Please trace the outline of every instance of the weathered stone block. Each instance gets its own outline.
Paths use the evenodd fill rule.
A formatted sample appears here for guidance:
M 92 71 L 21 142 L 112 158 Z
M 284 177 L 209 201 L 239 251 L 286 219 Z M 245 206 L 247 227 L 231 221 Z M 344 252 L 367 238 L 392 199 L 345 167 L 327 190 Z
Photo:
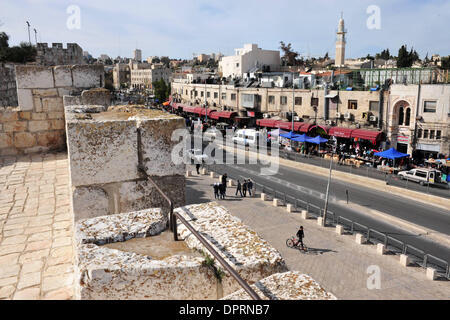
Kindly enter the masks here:
M 39 113 L 43 111 L 42 102 L 42 98 L 40 97 L 33 97 L 34 111 Z
M 28 128 L 30 132 L 33 132 L 46 131 L 50 129 L 50 122 L 45 120 L 41 121 L 34 120 L 30 121 L 29 120 Z
M 50 88 L 54 87 L 53 71 L 52 68 L 40 66 L 30 66 L 16 65 L 16 78 L 17 88 L 21 89 L 40 88 Z
M 380 255 L 385 255 L 387 251 L 387 250 L 384 244 L 379 243 L 378 245 L 377 243 L 377 254 Z
M 357 233 L 355 237 L 355 241 L 356 243 L 361 245 L 366 243 L 366 241 L 365 237 L 361 234 Z
M 31 90 L 32 89 L 19 89 L 17 90 L 18 100 L 18 104 L 21 110 L 27 111 L 32 110 L 34 109 L 33 96 Z
M 286 209 L 288 213 L 292 213 L 294 210 L 293 209 L 293 205 L 291 204 L 287 204 L 286 207 Z
M 65 127 L 65 121 L 63 120 L 50 120 L 51 124 L 51 128 L 54 130 L 63 130 Z
M 163 198 L 149 181 L 138 181 L 134 182 L 122 182 L 119 191 L 119 199 L 120 207 L 117 212 L 125 212 L 137 211 L 152 208 L 165 208 L 168 206 L 167 201 Z M 176 175 L 178 176 L 151 177 L 158 186 L 173 202 L 175 208 L 180 207 L 185 205 L 185 176 Z
M 426 270 L 426 276 L 428 280 L 432 280 L 432 281 L 436 280 L 438 276 L 437 271 L 436 269 L 429 267 Z
M 40 146 L 44 147 L 48 147 L 52 149 L 62 148 L 65 144 L 65 136 L 64 132 L 58 131 L 47 131 L 45 132 L 41 132 L 37 133 L 37 144 Z
M 73 120 L 67 120 L 67 135 L 71 177 L 73 186 L 83 186 L 131 180 L 139 178 L 138 169 L 138 158 L 136 125 L 135 121 L 106 121 L 94 122 L 90 120 L 83 121 Z
M 345 234 L 344 233 L 344 227 L 341 225 L 336 225 L 336 234 L 341 235 Z
M 96 89 L 86 90 L 82 92 L 81 97 L 81 103 L 87 105 L 98 105 L 109 106 L 111 102 L 111 94 L 109 90 L 102 88 L 98 88 Z
M 280 200 L 276 198 L 274 198 L 273 201 L 273 205 L 274 207 L 278 207 L 280 204 Z
M 64 113 L 62 112 L 51 112 L 47 114 L 48 119 L 62 119 L 63 121 L 63 126 L 62 130 L 63 129 L 65 124 L 63 118 L 64 120 Z
M 317 225 L 322 226 L 323 226 L 323 218 L 322 217 L 318 217 L 317 220 Z
M 32 120 L 46 120 L 47 118 L 47 114 L 45 113 L 32 113 Z
M 68 106 L 81 105 L 81 98 L 80 96 L 76 96 L 64 95 L 63 98 L 63 102 L 64 106 Z
M 6 122 L 19 120 L 19 113 L 16 111 L 0 111 L 0 122 Z
M 301 214 L 302 219 L 306 220 L 309 219 L 309 212 L 307 210 L 303 210 L 302 209 Z
M 268 198 L 267 194 L 263 193 L 261 193 L 261 200 L 263 201 L 267 201 L 268 199 Z
M 400 261 L 399 261 L 401 265 L 405 267 L 409 266 L 409 265 L 411 261 L 410 262 L 410 257 L 408 255 L 402 254 L 400 256 Z
M 0 149 L 11 147 L 13 146 L 13 134 L 11 133 L 0 133 Z
M 22 111 L 24 112 L 19 112 L 19 118 L 22 120 L 30 120 L 31 118 L 31 116 L 32 112 L 26 111 Z
M 55 86 L 58 87 L 69 87 L 73 85 L 72 83 L 72 79 L 71 66 L 57 66 L 53 68 L 55 82 Z
M 50 89 L 33 89 L 32 92 L 34 97 L 44 98 L 49 97 L 57 97 L 58 95 L 58 93 L 57 89 L 52 88 Z
M 177 143 L 171 140 L 172 134 L 176 129 L 185 129 L 185 124 L 183 119 L 179 117 L 173 117 L 168 119 L 163 117 L 158 117 L 148 120 L 142 120 L 138 121 L 138 126 L 140 133 L 141 146 L 143 162 L 147 175 L 154 176 L 183 175 L 185 170 L 185 163 L 175 164 L 172 160 L 172 150 Z
M 87 219 L 97 217 L 108 215 L 110 213 L 109 204 L 109 198 L 107 193 L 102 188 L 98 187 L 79 187 L 74 190 L 72 200 L 73 206 L 74 220 L 75 222 L 83 219 Z
M 36 137 L 32 134 L 28 132 L 18 132 L 20 133 L 15 133 L 14 138 L 14 143 L 15 147 L 20 148 L 28 148 L 36 146 Z
M 49 98 L 44 98 L 42 99 L 42 103 L 43 111 L 48 113 L 49 112 L 64 112 L 63 100 L 59 97 L 47 97 Z
M 104 87 L 104 69 L 103 65 L 76 65 L 72 67 L 73 86 L 77 88 L 85 88 Z
M 27 121 L 10 121 L 12 122 L 8 122 L 4 123 L 4 129 L 2 129 L 6 132 L 22 132 L 27 130 Z

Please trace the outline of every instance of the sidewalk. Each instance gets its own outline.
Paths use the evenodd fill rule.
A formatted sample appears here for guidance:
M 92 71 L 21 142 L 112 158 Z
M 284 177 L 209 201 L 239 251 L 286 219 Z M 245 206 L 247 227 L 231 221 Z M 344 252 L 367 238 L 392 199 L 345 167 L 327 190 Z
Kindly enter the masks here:
M 0 157 L 0 299 L 71 299 L 73 292 L 73 278 L 72 219 L 70 208 L 68 187 L 69 183 L 67 154 L 63 153 L 42 155 L 39 154 L 19 157 Z
M 308 274 L 322 285 L 326 290 L 331 292 L 341 299 L 450 299 L 450 281 L 431 281 L 426 278 L 424 269 L 410 267 L 406 268 L 399 265 L 399 256 L 377 256 L 375 246 L 355 244 L 353 235 L 340 236 L 335 233 L 333 228 L 324 229 L 318 226 L 315 220 L 302 220 L 298 214 L 289 214 L 284 207 L 273 207 L 271 202 L 264 202 L 257 198 L 234 198 L 235 188 L 228 188 L 227 193 L 230 197 L 226 200 L 216 200 L 224 206 L 278 250 L 285 259 L 290 269 Z M 214 180 L 208 176 L 199 176 L 195 174 L 187 181 L 187 200 L 189 204 L 201 202 L 214 201 L 212 186 Z M 310 249 L 310 254 L 303 254 L 296 250 L 287 248 L 285 243 L 287 238 L 296 234 L 299 225 L 305 226 L 305 243 Z M 381 290 L 368 290 L 367 285 L 367 279 L 372 275 L 366 272 L 369 266 L 378 266 L 381 271 Z M 188 169 L 194 171 L 194 166 Z

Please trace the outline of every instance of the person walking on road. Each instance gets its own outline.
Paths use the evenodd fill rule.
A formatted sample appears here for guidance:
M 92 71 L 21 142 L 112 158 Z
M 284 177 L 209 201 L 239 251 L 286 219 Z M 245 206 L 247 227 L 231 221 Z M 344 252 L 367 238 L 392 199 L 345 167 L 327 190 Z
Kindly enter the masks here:
M 251 179 L 248 179 L 247 187 L 248 187 L 249 196 L 252 197 L 253 195 L 252 196 L 253 186 L 253 181 L 252 183 Z
M 214 189 L 214 193 L 215 199 L 219 199 L 219 184 L 217 183 L 215 183 L 213 187 Z
M 224 190 L 224 195 L 226 195 L 227 181 L 228 183 L 227 179 L 227 175 L 226 173 L 222 176 L 222 180 L 221 182 L 223 186 Z
M 235 194 L 237 197 L 238 193 L 239 192 L 241 197 L 243 197 L 242 190 L 242 186 L 240 180 L 237 181 L 236 194 Z
M 220 199 L 225 200 L 226 192 L 225 185 L 223 184 L 221 184 L 219 185 Z
M 303 242 L 304 234 L 303 226 L 300 226 L 300 228 L 297 233 L 296 236 L 297 234 L 298 241 L 296 245 L 298 247 L 299 243 L 301 245 L 301 249 L 304 250 L 304 246 Z
M 243 185 L 243 196 L 246 197 L 248 185 L 247 180 L 244 180 Z
M 199 170 L 201 165 L 198 163 L 196 165 L 196 169 L 198 176 L 200 173 L 200 171 Z

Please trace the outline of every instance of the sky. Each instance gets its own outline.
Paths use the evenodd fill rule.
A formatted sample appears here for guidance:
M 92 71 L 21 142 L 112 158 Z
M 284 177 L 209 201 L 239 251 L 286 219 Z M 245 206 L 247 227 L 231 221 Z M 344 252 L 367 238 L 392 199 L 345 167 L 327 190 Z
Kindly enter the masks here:
M 450 0 L 309 0 L 140 0 L 117 1 L 113 0 L 0 0 L 0 31 L 5 31 L 10 37 L 10 46 L 28 40 L 27 21 L 31 22 L 31 39 L 35 42 L 33 28 L 37 29 L 37 42 L 58 43 L 75 42 L 95 57 L 105 53 L 113 58 L 118 56 L 132 57 L 134 49 L 140 48 L 144 59 L 149 56 L 169 56 L 173 58 L 191 59 L 194 54 L 220 52 L 226 55 L 234 54 L 234 48 L 241 48 L 246 43 L 257 43 L 261 49 L 280 50 L 280 41 L 292 44 L 293 49 L 304 56 L 323 56 L 327 52 L 334 59 L 337 26 L 342 11 L 347 32 L 346 58 L 356 58 L 375 54 L 386 48 L 390 49 L 391 54 L 397 55 L 399 47 L 404 44 L 414 48 L 423 59 L 428 54 L 450 55 Z M 70 10 L 72 5 L 79 8 L 79 15 Z M 369 11 L 374 6 L 379 9 L 379 19 L 373 10 Z

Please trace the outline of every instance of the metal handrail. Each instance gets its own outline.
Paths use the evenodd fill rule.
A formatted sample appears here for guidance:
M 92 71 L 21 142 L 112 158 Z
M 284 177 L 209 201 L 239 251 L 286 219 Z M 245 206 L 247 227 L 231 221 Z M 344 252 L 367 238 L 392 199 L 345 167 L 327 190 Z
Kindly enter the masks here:
M 174 222 L 173 220 L 174 230 L 173 228 L 174 235 L 177 239 L 177 219 L 186 226 L 191 233 L 202 243 L 219 262 L 233 277 L 245 291 L 249 294 L 252 299 L 257 300 L 262 300 L 258 295 L 248 284 L 220 255 L 206 240 L 203 236 L 202 236 L 193 228 L 191 224 L 186 221 L 178 212 L 174 212 L 173 214 Z

